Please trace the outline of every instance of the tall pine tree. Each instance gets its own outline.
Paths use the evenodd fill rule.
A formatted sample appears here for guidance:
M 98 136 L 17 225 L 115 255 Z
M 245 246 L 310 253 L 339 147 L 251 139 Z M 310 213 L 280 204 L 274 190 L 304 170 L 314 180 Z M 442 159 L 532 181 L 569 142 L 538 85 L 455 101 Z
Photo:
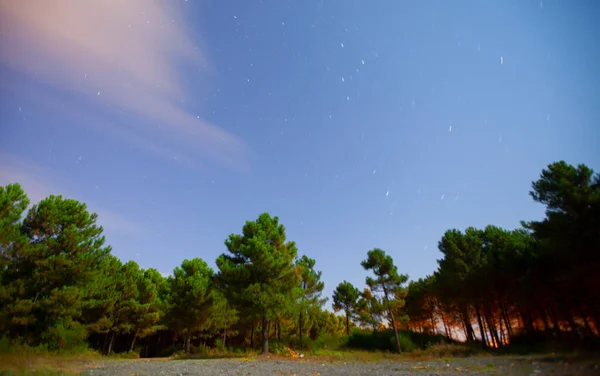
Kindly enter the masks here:
M 221 254 L 216 261 L 219 271 L 216 279 L 230 302 L 249 309 L 262 319 L 262 354 L 269 354 L 268 339 L 269 320 L 276 319 L 280 312 L 293 305 L 300 295 L 299 278 L 294 262 L 297 255 L 297 250 L 294 242 L 286 242 L 285 228 L 279 221 L 278 217 L 272 217 L 267 213 L 263 213 L 254 221 L 248 221 L 243 227 L 241 235 L 233 234 L 225 241 L 229 254 Z
M 345 312 L 346 330 L 346 334 L 350 335 L 350 323 L 351 317 L 355 314 L 358 307 L 358 301 L 360 294 L 359 290 L 349 282 L 343 281 L 335 288 L 333 295 L 333 307 L 336 312 L 341 311 Z
M 302 295 L 299 304 L 298 326 L 299 342 L 301 349 L 303 345 L 303 322 L 310 309 L 319 308 L 326 303 L 327 298 L 322 298 L 321 295 L 324 288 L 324 282 L 321 281 L 322 272 L 314 270 L 314 268 L 316 261 L 304 255 L 295 262 L 300 271 L 301 280 L 300 282 Z
M 404 299 L 402 299 L 404 287 L 402 286 L 408 281 L 408 276 L 398 273 L 397 266 L 393 264 L 393 258 L 380 249 L 376 248 L 369 251 L 367 255 L 367 259 L 361 262 L 365 270 L 371 270 L 374 274 L 376 278 L 366 277 L 366 283 L 373 292 L 382 292 L 383 309 L 387 311 L 389 320 L 393 327 L 398 352 L 402 353 L 397 325 L 397 315 L 400 308 L 404 306 Z

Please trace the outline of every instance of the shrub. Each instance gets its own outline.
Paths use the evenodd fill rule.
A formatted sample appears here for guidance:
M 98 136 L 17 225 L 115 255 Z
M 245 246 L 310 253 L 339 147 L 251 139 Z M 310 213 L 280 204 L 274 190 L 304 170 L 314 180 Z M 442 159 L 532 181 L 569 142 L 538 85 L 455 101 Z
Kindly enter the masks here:
M 0 353 L 9 353 L 11 349 L 11 347 L 9 339 L 5 336 L 4 336 L 0 338 Z
M 71 351 L 82 351 L 88 348 L 86 343 L 87 335 L 87 331 L 84 325 L 77 322 L 68 320 L 70 321 L 58 321 L 55 325 L 50 327 L 43 333 L 42 338 L 43 342 L 47 344 L 49 350 L 56 350 L 60 351 L 64 350 Z
M 389 351 L 393 352 L 396 351 L 396 341 L 394 332 L 390 330 L 383 330 L 385 331 L 361 332 L 353 332 L 349 339 L 347 345 L 349 348 L 373 351 Z M 412 340 L 410 336 L 403 332 L 399 332 L 400 340 L 400 344 L 403 351 L 408 352 L 415 350 L 417 347 Z
M 348 341 L 347 347 L 355 349 L 374 351 L 374 350 L 396 352 L 396 346 L 395 333 L 391 330 L 382 330 L 380 331 L 353 331 Z M 436 335 L 419 333 L 408 331 L 399 331 L 400 343 L 403 352 L 411 352 L 418 349 L 425 349 L 431 346 L 446 343 L 456 343 L 441 335 Z
M 323 335 L 311 342 L 311 346 L 309 348 L 313 354 L 317 354 L 321 350 L 337 350 L 347 346 L 349 337 L 347 336 Z

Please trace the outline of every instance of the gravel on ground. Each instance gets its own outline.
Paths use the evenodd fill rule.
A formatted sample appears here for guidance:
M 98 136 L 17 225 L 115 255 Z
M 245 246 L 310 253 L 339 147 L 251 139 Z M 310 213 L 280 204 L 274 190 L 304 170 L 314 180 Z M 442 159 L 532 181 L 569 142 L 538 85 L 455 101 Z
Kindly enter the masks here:
M 392 375 L 507 375 L 515 376 L 528 375 L 570 375 L 577 376 L 600 375 L 600 362 L 589 361 L 570 364 L 563 360 L 534 357 L 474 357 L 424 361 L 393 361 L 363 362 L 303 360 L 258 359 L 254 360 L 234 359 L 178 360 L 155 360 L 151 359 L 129 360 L 106 360 L 88 364 L 82 375 L 95 376 L 155 375 L 160 376 L 207 375 L 238 375 L 261 376 L 271 375 L 324 376 L 328 375 L 337 376 L 371 375 L 375 376 Z

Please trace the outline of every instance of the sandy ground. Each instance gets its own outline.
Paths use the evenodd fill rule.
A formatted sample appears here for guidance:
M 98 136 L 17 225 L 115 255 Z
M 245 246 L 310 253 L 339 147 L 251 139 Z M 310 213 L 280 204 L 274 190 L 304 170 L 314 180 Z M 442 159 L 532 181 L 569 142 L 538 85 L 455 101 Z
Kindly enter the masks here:
M 472 358 L 457 358 L 446 360 L 416 361 L 390 361 L 368 362 L 301 360 L 258 359 L 254 360 L 232 359 L 184 360 L 118 360 L 94 362 L 86 365 L 83 375 L 95 376 L 106 375 L 162 375 L 166 376 L 187 375 L 304 375 L 314 376 L 337 375 L 343 376 L 362 375 L 512 375 L 571 375 L 575 376 L 600 375 L 600 359 L 572 363 L 562 360 L 538 357 L 494 357 L 490 358 L 474 357 Z

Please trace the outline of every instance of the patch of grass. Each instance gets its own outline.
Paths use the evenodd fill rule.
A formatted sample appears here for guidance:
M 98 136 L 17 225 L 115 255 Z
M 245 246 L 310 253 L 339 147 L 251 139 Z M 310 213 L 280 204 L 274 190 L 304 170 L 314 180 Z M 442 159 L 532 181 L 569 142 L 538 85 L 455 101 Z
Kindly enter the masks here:
M 22 353 L 4 353 L 0 355 L 0 374 L 13 375 L 40 375 L 79 374 L 83 368 L 89 366 L 91 362 L 99 358 L 95 356 L 91 357 L 88 355 L 67 355 L 47 353 L 48 354 Z
M 46 346 L 32 347 L 20 344 L 7 345 L 3 339 L 0 344 L 0 375 L 49 375 L 72 374 L 79 374 L 82 369 L 92 365 L 94 361 L 102 359 L 102 357 L 98 352 L 90 350 L 76 350 L 57 352 L 48 350 Z
M 132 351 L 133 352 L 113 353 L 107 356 L 104 357 L 107 359 L 138 359 L 140 358 L 140 354 L 138 352 Z
M 407 356 L 394 353 L 382 351 L 347 350 L 322 350 L 315 354 L 311 354 L 303 358 L 309 361 L 333 361 L 356 362 L 374 362 L 388 360 L 400 360 Z
M 415 353 L 420 353 L 423 355 L 427 355 L 436 358 L 451 358 L 460 357 L 483 356 L 489 356 L 490 354 L 482 349 L 479 345 L 475 344 L 437 344 L 439 345 L 434 345 L 420 352 L 418 351 Z
M 183 360 L 188 359 L 238 359 L 247 361 L 254 360 L 258 354 L 256 350 L 241 348 L 243 349 L 222 349 L 205 347 L 192 354 L 187 354 L 183 352 L 176 353 L 173 357 L 175 359 L 179 359 Z

